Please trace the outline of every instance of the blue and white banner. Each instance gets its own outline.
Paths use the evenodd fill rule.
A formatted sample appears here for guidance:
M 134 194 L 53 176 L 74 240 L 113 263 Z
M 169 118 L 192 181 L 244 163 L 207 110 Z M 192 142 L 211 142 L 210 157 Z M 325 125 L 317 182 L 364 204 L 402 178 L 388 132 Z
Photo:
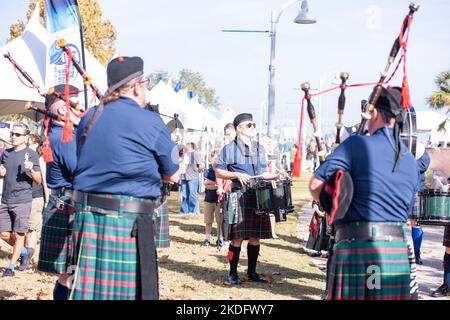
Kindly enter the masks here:
M 78 5 L 76 0 L 46 0 L 47 24 L 47 28 L 52 37 L 52 41 L 47 50 L 47 63 L 45 83 L 46 88 L 65 83 L 65 71 L 66 67 L 65 63 L 67 58 L 62 49 L 57 46 L 56 40 L 63 38 L 66 42 L 68 47 L 71 51 L 74 59 L 83 67 L 82 55 L 83 49 L 82 45 L 81 20 L 78 13 Z M 69 84 L 73 85 L 82 90 L 84 86 L 82 78 L 71 62 L 69 72 Z M 81 104 L 84 104 L 83 99 L 80 99 Z

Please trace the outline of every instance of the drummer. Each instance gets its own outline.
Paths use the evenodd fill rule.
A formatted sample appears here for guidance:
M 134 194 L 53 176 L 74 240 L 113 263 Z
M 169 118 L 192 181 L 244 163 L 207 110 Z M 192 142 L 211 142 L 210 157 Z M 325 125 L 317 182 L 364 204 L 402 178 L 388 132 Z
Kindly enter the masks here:
M 219 162 L 216 169 L 216 177 L 223 179 L 228 179 L 232 180 L 232 193 L 235 193 L 238 198 L 239 215 L 238 222 L 231 226 L 229 251 L 227 256 L 230 266 L 230 270 L 228 280 L 230 284 L 240 285 L 241 281 L 238 275 L 237 269 L 241 247 L 243 240 L 249 240 L 247 247 L 248 263 L 247 277 L 249 281 L 267 283 L 267 280 L 256 272 L 256 267 L 260 249 L 260 239 L 267 239 L 272 237 L 271 227 L 269 215 L 256 215 L 256 210 L 257 206 L 255 193 L 246 192 L 246 188 L 252 177 L 260 174 L 263 179 L 274 179 L 279 176 L 267 172 L 267 166 L 264 148 L 256 142 L 252 142 L 252 138 L 256 136 L 256 125 L 251 114 L 247 113 L 243 113 L 236 116 L 233 122 L 237 135 L 235 139 L 223 147 L 221 151 Z
M 442 285 L 431 293 L 431 297 L 443 297 L 450 296 L 450 226 L 446 226 L 444 231 L 444 235 L 443 244 L 445 247 L 445 252 L 443 260 L 444 272 L 444 280 Z M 448 190 L 450 186 L 450 176 L 447 180 L 447 184 L 445 189 Z

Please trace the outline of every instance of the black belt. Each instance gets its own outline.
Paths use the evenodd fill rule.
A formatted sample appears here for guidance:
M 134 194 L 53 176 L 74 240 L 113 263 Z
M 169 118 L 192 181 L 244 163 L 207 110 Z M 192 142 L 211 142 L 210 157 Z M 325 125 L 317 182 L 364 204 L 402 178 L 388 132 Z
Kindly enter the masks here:
M 58 197 L 64 196 L 71 197 L 73 196 L 73 189 L 66 187 L 60 187 L 62 188 L 52 189 L 51 191 L 51 195 Z
M 139 269 L 140 297 L 141 300 L 159 300 L 159 291 L 157 269 L 157 254 L 154 239 L 154 223 L 152 217 L 154 210 L 154 204 L 150 202 L 141 202 L 124 199 L 123 200 L 103 197 L 93 194 L 74 191 L 72 200 L 82 204 L 87 210 L 99 213 L 112 214 L 115 212 L 116 214 L 121 210 L 130 213 L 135 213 L 139 214 L 134 223 L 131 236 L 136 238 L 136 243 L 138 251 Z M 107 212 L 99 212 L 104 209 Z
M 110 212 L 114 212 L 118 213 L 119 211 L 124 212 L 140 214 L 153 214 L 154 208 L 154 204 L 150 202 L 145 201 L 135 201 L 128 199 L 122 199 L 107 198 L 97 195 L 89 193 L 85 193 L 74 190 L 72 198 L 74 202 L 78 202 L 85 206 L 92 208 L 96 208 L 104 210 Z
M 347 225 L 336 226 L 336 230 L 335 239 L 336 243 L 343 241 L 361 242 L 372 241 L 405 241 L 405 235 L 404 231 L 403 226 L 365 222 L 358 225 L 353 224 Z

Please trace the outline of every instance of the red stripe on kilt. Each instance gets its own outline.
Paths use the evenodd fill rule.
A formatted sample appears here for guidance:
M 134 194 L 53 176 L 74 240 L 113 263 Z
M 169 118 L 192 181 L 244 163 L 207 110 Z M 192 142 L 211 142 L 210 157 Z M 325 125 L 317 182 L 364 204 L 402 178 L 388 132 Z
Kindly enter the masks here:
M 126 287 L 130 288 L 132 287 L 136 287 L 136 281 L 128 281 L 110 280 L 104 279 L 106 280 L 104 280 L 96 278 L 88 277 L 84 277 L 85 282 L 83 283 L 95 283 L 96 285 L 111 286 L 122 287 Z M 102 292 L 104 291 L 99 291 Z
M 98 224 L 87 223 L 83 223 L 83 226 L 90 227 L 105 229 L 121 231 L 130 231 L 130 228 L 123 228 L 112 226 L 107 226 L 103 225 L 101 226 Z
M 381 289 L 394 288 L 399 288 L 410 287 L 410 284 L 408 283 L 406 284 L 391 284 L 381 285 Z M 345 285 L 347 286 L 341 285 L 339 286 L 338 286 L 335 288 L 341 289 L 345 288 L 346 289 L 368 289 L 366 285 L 358 286 L 351 286 Z
M 132 238 L 115 236 L 111 236 L 103 235 L 91 232 L 82 232 L 83 237 L 84 235 L 85 240 L 92 239 L 97 239 L 105 241 L 114 241 L 122 243 L 134 243 L 136 242 L 136 238 Z
M 339 248 L 335 251 L 339 254 L 359 254 L 386 253 L 404 253 L 407 251 L 406 248 L 385 248 L 376 247 L 372 248 L 359 248 L 341 249 Z
M 126 294 L 128 293 L 123 293 L 117 292 L 104 294 L 106 293 L 103 291 L 87 289 L 86 290 L 76 289 L 74 290 L 80 292 L 82 292 L 86 297 L 86 294 L 91 293 L 104 297 L 105 296 L 112 296 L 131 297 L 136 297 L 136 293 L 132 293 Z
M 336 262 L 336 265 L 341 265 L 360 264 L 372 264 L 376 263 L 381 264 L 404 264 L 405 262 L 405 260 L 384 260 L 380 259 L 376 260 L 369 260 L 371 259 L 367 260 L 343 261 Z

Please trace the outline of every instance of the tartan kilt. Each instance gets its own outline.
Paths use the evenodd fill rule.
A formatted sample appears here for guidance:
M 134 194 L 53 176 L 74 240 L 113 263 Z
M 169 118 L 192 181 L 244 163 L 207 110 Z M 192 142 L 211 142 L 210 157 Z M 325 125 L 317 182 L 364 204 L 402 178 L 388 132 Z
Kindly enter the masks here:
M 156 202 L 155 213 L 157 217 L 155 221 L 155 245 L 158 249 L 163 248 L 170 248 L 169 222 L 169 218 L 168 203 L 167 197 L 159 197 Z
M 49 272 L 61 274 L 66 272 L 71 262 L 72 253 L 72 227 L 74 215 L 74 210 L 70 203 L 70 197 L 62 196 L 57 199 L 65 203 L 61 208 L 56 208 L 56 198 L 51 196 L 48 203 L 43 212 L 43 220 L 40 243 L 39 257 L 37 269 L 44 272 Z
M 409 259 L 410 251 L 406 241 L 378 241 L 356 242 L 342 241 L 334 245 L 334 251 L 330 265 L 328 291 L 327 300 L 393 300 L 397 299 L 408 300 L 412 298 L 412 294 L 414 290 L 411 277 L 412 267 Z
M 256 193 L 243 193 L 239 199 L 239 203 L 240 211 L 242 215 L 242 220 L 239 222 L 230 226 L 230 240 L 241 238 L 245 240 L 252 238 L 267 239 L 272 238 L 271 225 L 270 219 L 269 215 L 256 215 L 256 208 L 257 206 L 256 201 Z
M 131 236 L 135 220 L 139 215 L 135 213 L 122 212 L 119 216 L 94 213 L 83 209 L 82 203 L 75 203 L 76 211 L 73 226 L 73 238 L 74 250 L 73 263 L 76 267 L 74 281 L 70 299 L 75 300 L 138 300 L 140 295 L 140 276 L 138 251 L 136 238 Z M 154 202 L 156 200 L 134 198 L 132 197 L 116 195 L 96 194 L 105 197 Z
M 443 245 L 446 247 L 450 247 L 450 226 L 445 226 L 444 232 Z

